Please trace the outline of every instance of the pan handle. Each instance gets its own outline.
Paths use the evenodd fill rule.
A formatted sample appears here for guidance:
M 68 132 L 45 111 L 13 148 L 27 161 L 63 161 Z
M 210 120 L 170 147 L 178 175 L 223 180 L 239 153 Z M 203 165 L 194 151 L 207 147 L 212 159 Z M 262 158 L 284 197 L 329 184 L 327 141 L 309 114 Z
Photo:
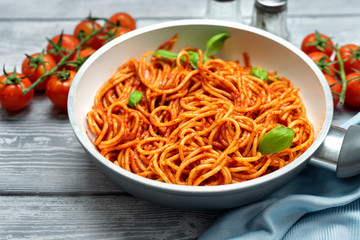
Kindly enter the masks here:
M 311 158 L 310 160 L 310 164 L 332 170 L 336 171 L 336 175 L 340 178 L 344 178 L 354 176 L 360 174 L 360 126 L 353 125 L 346 129 L 335 126 L 331 126 L 329 130 L 328 134 L 323 142 Z

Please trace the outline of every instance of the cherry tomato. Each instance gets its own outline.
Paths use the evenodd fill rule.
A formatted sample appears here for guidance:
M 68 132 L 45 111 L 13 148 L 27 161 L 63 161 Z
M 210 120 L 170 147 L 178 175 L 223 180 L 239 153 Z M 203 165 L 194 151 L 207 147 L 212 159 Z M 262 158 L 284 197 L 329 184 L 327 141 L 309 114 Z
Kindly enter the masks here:
M 333 63 L 331 63 L 331 61 L 327 55 L 323 52 L 316 51 L 318 52 L 312 52 L 307 55 L 317 64 L 317 65 L 324 74 L 326 73 L 331 75 L 334 76 L 335 76 L 335 64 Z
M 90 48 L 83 48 L 85 49 L 82 49 L 78 52 L 76 52 L 76 55 L 72 57 L 74 58 L 68 60 L 67 66 L 66 64 L 64 68 L 66 70 L 70 70 L 77 71 L 90 55 L 94 53 L 97 50 Z
M 329 58 L 332 54 L 334 49 L 334 45 L 331 39 L 325 35 L 317 32 L 309 34 L 303 39 L 301 46 L 301 50 L 307 54 L 317 51 L 324 52 Z
M 332 76 L 328 74 L 325 73 L 324 75 L 328 83 L 331 88 L 330 88 L 332 92 L 333 97 L 333 101 L 334 107 L 336 106 L 339 101 L 339 95 L 335 94 L 337 93 L 340 94 L 342 89 L 341 83 Z M 333 85 L 335 86 L 332 86 Z
M 110 36 L 108 40 L 109 41 L 122 35 L 126 33 L 132 31 L 128 28 L 124 27 L 117 27 L 110 29 L 108 32 Z
M 128 28 L 124 27 L 114 27 L 109 29 L 104 32 L 107 35 L 104 38 L 106 43 L 109 42 L 114 39 L 126 33 L 132 31 Z
M 88 36 L 94 32 L 94 30 L 101 28 L 101 25 L 96 22 L 97 21 L 89 20 L 83 20 L 75 27 L 74 32 L 74 36 L 80 39 L 80 35 L 83 34 L 83 38 Z M 100 48 L 104 43 L 104 39 L 100 39 L 102 38 L 100 37 L 102 34 L 100 31 L 100 33 L 94 36 L 84 43 L 83 46 L 87 46 L 96 49 Z
M 12 74 L 14 73 L 8 73 L 9 78 L 3 74 L 0 78 L 0 103 L 3 108 L 9 111 L 18 111 L 28 106 L 31 102 L 33 98 L 34 94 L 34 90 L 32 90 L 25 95 L 23 95 L 21 86 L 19 83 L 7 84 L 3 83 L 10 78 L 14 79 L 15 78 L 22 78 L 20 81 L 24 88 L 31 86 L 31 81 L 22 74 L 18 73 Z
M 123 12 L 118 12 L 120 13 L 116 13 L 109 18 L 108 21 L 119 26 L 125 27 L 130 29 L 131 30 L 137 29 L 136 28 L 136 23 L 133 17 L 128 14 Z M 109 29 L 113 27 L 111 24 L 107 23 L 106 25 L 107 29 Z
M 39 53 L 35 53 L 25 59 L 22 64 L 22 73 L 27 76 L 29 80 L 33 83 L 46 73 L 46 71 L 50 70 L 56 66 L 56 63 L 52 56 L 48 54 Z M 35 90 L 45 90 L 47 82 L 49 78 L 48 76 L 45 80 L 35 87 Z
M 346 94 L 345 92 L 345 103 L 351 106 L 357 107 L 360 108 L 360 73 L 356 72 L 352 72 L 346 76 L 346 79 L 350 81 L 347 82 Z
M 88 57 L 94 53 L 95 51 L 96 53 L 96 50 L 91 48 L 86 48 L 81 50 L 80 51 L 80 56 L 83 60 L 84 59 Z
M 47 84 L 46 89 L 46 94 L 52 103 L 56 106 L 66 110 L 67 108 L 67 100 L 70 87 L 74 77 L 75 77 L 76 73 L 75 71 L 69 70 L 70 75 L 69 76 L 66 80 L 62 80 L 59 76 L 55 75 L 52 75 Z
M 57 35 L 51 39 L 52 42 L 56 44 L 60 45 L 60 47 L 65 49 L 67 50 L 62 50 L 64 51 L 54 49 L 52 45 L 49 42 L 47 46 L 47 51 L 54 59 L 57 63 L 61 60 L 62 56 L 61 52 L 65 55 L 69 54 L 67 53 L 74 50 L 80 42 L 77 38 L 71 35 L 67 34 L 59 34 L 61 35 Z M 60 40 L 61 38 L 61 42 L 60 44 Z M 76 54 L 75 52 L 74 56 Z
M 354 44 L 348 44 L 339 48 L 339 52 L 342 60 L 344 61 L 344 69 L 346 74 L 348 74 L 354 71 L 353 69 L 359 70 L 360 72 L 360 47 Z M 337 65 L 337 69 L 339 69 L 338 63 Z

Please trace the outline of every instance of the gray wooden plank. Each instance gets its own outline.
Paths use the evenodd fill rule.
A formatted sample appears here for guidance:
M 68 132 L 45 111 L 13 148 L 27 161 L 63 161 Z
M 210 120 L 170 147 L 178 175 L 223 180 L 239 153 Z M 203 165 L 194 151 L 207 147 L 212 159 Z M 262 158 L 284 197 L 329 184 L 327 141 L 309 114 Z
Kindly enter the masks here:
M 16 19 L 14 20 L 24 19 L 79 19 L 90 14 L 95 16 L 104 17 L 109 17 L 116 12 L 126 12 L 130 14 L 136 19 L 147 18 L 161 19 L 162 18 L 193 17 L 191 18 L 201 17 L 205 14 L 206 0 L 184 0 L 180 1 L 174 0 L 120 0 L 116 1 L 112 0 L 104 0 L 100 2 L 96 0 L 80 0 L 74 1 L 52 0 L 53 1 L 35 0 L 30 1 L 26 0 L 19 0 L 11 2 L 6 0 L 2 0 L 0 3 L 0 7 L 2 14 L 0 18 L 4 20 L 9 19 Z M 31 8 L 31 12 L 27 10 Z
M 114 184 L 101 173 L 97 169 L 87 157 L 83 149 L 77 140 L 73 132 L 67 117 L 67 113 L 53 106 L 47 98 L 45 94 L 36 94 L 35 98 L 30 107 L 22 111 L 14 113 L 8 112 L 0 107 L 0 169 L 0 193 L 37 192 L 123 192 L 120 188 Z
M 100 7 L 98 0 L 87 0 L 67 1 L 65 5 L 63 0 L 54 0 L 50 1 L 38 0 L 29 1 L 25 0 L 18 0 L 15 2 L 10 2 L 6 0 L 1 0 L 0 3 L 1 14 L 0 21 L 20 21 L 24 19 L 32 21 L 37 21 L 44 20 L 51 21 L 77 19 L 77 20 L 89 15 L 90 13 L 94 16 L 107 18 L 116 12 L 127 12 L 133 16 L 136 20 L 143 19 L 183 18 L 201 18 L 205 15 L 207 6 L 207 0 L 184 0 L 180 1 L 174 0 L 119 0 L 115 2 L 112 0 L 103 0 Z M 304 17 L 315 16 L 323 17 L 328 15 L 337 16 L 359 16 L 360 2 L 357 0 L 351 0 L 333 1 L 330 3 L 322 1 L 318 1 L 298 0 L 299 1 L 288 1 L 288 15 L 291 17 Z M 254 0 L 237 0 L 241 2 L 241 13 L 243 17 L 248 18 L 252 16 L 254 4 Z M 41 7 L 33 7 L 35 6 L 43 6 Z
M 87 16 L 91 12 L 94 16 L 107 17 L 116 12 L 127 12 L 133 15 L 136 19 L 153 18 L 151 19 L 174 18 L 200 18 L 204 16 L 206 9 L 207 0 L 184 0 L 180 1 L 176 0 L 120 0 L 116 1 L 110 0 L 104 0 L 100 2 L 96 0 L 84 0 L 70 1 L 54 0 L 50 1 L 38 0 L 26 1 L 28 0 L 19 0 L 11 2 L 6 0 L 0 0 L 0 6 L 1 12 L 0 21 L 11 19 L 11 20 L 28 19 L 44 19 L 48 20 L 55 19 L 79 19 L 83 16 Z M 360 2 L 357 0 L 351 0 L 331 1 L 331 3 L 326 1 L 318 1 L 299 0 L 295 1 L 288 1 L 288 12 L 289 16 L 300 16 L 304 17 L 313 16 L 321 16 L 332 15 L 336 16 L 343 15 L 359 15 L 360 9 Z M 241 0 L 242 15 L 246 18 L 252 16 L 254 0 Z
M 74 239 L 78 240 L 105 239 L 196 239 L 222 212 L 210 212 L 188 211 L 179 210 L 160 207 L 145 201 L 122 195 L 114 196 L 106 196 L 80 196 L 73 197 L 51 196 L 0 196 L 1 207 L 0 216 L 0 239 L 38 239 L 47 240 Z
M 46 38 L 50 38 L 58 34 L 62 31 L 71 34 L 73 30 L 78 22 L 77 20 L 61 21 L 38 21 L 30 22 L 25 20 L 21 21 L 0 22 L 0 28 L 2 33 L 0 36 L 0 65 L 1 67 L 5 65 L 7 71 L 13 70 L 14 66 L 21 70 L 21 64 L 25 57 L 25 53 L 29 54 L 34 53 L 46 48 L 47 42 Z M 291 36 L 290 41 L 296 46 L 300 47 L 302 39 L 309 33 L 318 30 L 328 35 L 340 44 L 345 44 L 350 42 L 359 43 L 358 36 L 358 31 L 354 31 L 353 23 L 360 21 L 360 16 L 356 16 L 320 17 L 310 17 L 306 18 L 300 17 L 288 17 L 288 26 Z M 147 26 L 153 24 L 161 22 L 175 20 L 170 18 L 164 18 L 160 20 L 148 19 L 137 20 L 139 27 Z
M 360 1 L 356 0 L 327 1 L 311 0 L 313 1 L 305 0 L 295 0 L 297 1 L 288 0 L 288 11 L 289 15 L 294 17 L 299 16 L 306 18 L 310 16 L 317 17 L 325 17 L 328 15 L 332 15 L 333 17 L 350 15 L 359 16 Z

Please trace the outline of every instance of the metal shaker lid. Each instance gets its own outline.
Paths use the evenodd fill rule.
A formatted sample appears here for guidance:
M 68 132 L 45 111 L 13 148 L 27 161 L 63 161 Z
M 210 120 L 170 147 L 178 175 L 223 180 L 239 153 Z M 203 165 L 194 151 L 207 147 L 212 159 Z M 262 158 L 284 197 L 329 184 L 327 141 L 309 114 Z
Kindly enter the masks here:
M 287 9 L 287 0 L 256 0 L 255 5 L 256 8 L 261 11 L 271 13 L 276 13 L 281 12 Z

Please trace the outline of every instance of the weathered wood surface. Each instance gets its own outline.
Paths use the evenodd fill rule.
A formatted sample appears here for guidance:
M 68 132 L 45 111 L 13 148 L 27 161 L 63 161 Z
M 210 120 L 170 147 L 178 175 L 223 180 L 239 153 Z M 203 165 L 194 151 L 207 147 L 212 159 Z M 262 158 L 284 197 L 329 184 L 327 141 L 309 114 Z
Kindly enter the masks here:
M 123 191 L 100 173 L 86 156 L 72 131 L 66 113 L 54 107 L 43 94 L 37 94 L 30 107 L 18 113 L 9 113 L 0 108 L 0 239 L 195 239 L 219 216 L 220 212 L 192 212 L 163 208 L 139 199 L 134 198 Z M 139 27 L 165 21 L 189 18 L 202 18 L 205 14 L 206 0 L 106 0 L 102 1 L 90 0 L 72 1 L 56 0 L 50 1 L 40 0 L 32 1 L 24 0 L 14 1 L 0 0 L 0 66 L 4 66 L 8 72 L 16 66 L 19 70 L 25 54 L 39 51 L 46 46 L 46 37 L 50 38 L 62 31 L 71 33 L 77 22 L 91 12 L 93 16 L 107 17 L 118 11 L 130 12 L 136 19 Z M 327 34 L 341 44 L 353 42 L 359 44 L 360 29 L 355 27 L 360 18 L 360 0 L 335 1 L 322 1 L 301 0 L 289 1 L 288 22 L 292 42 L 299 47 L 303 37 L 316 29 Z M 337 107 L 333 123 L 339 125 L 358 111 L 344 107 Z M 252 12 L 253 1 L 242 0 L 242 12 L 245 23 L 249 23 Z
M 76 196 L 0 196 L 1 206 L 0 239 L 26 239 L 43 240 L 74 239 L 78 240 L 99 239 L 194 239 L 212 223 L 219 214 L 207 212 L 188 212 L 165 208 L 136 199 L 125 195 Z

